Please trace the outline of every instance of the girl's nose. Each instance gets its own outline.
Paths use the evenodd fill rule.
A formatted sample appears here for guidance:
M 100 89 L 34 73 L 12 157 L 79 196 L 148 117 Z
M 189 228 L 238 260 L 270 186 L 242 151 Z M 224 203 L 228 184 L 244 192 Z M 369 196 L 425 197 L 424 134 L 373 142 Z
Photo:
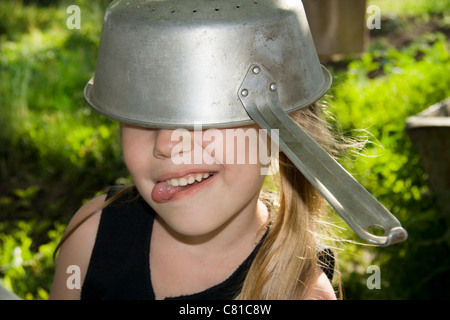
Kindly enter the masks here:
M 191 149 L 190 136 L 189 132 L 185 130 L 174 130 L 160 129 L 155 131 L 155 143 L 154 147 L 153 154 L 156 158 L 170 158 L 174 156 L 174 153 L 178 154 L 189 151 Z

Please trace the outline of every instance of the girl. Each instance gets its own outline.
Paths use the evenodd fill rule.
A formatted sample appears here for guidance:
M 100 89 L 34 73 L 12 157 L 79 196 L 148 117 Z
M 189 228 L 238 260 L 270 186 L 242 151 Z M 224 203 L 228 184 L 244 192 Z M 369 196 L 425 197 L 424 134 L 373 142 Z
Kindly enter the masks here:
M 280 189 L 279 206 L 274 212 L 263 204 L 261 191 L 265 177 L 260 174 L 261 163 L 253 164 L 173 165 L 172 151 L 177 142 L 171 140 L 173 130 L 151 129 L 122 124 L 122 137 L 123 157 L 136 186 L 116 191 L 111 191 L 88 202 L 76 213 L 69 225 L 67 234 L 61 245 L 51 295 L 51 299 L 108 298 L 142 299 L 185 298 L 293 299 L 336 299 L 334 291 L 318 260 L 318 221 L 325 210 L 323 199 L 311 185 L 283 154 L 279 154 Z M 334 141 L 320 118 L 320 108 L 316 104 L 293 115 L 298 122 L 328 150 Z M 74 265 L 79 267 L 82 285 L 74 289 L 67 286 L 67 268 Z M 179 190 L 169 184 L 183 183 L 194 178 L 195 182 Z M 249 155 L 256 146 L 247 144 L 246 151 Z M 190 150 L 184 149 L 185 153 L 201 149 L 193 146 Z M 250 126 L 240 132 L 255 129 Z M 201 150 L 208 148 L 204 143 Z
M 268 143 L 261 135 L 242 146 L 233 144 L 234 140 L 243 141 L 255 130 L 261 129 L 254 123 L 215 131 L 214 144 L 207 132 L 183 131 L 190 139 L 180 149 L 173 118 L 163 122 L 167 114 L 176 117 L 179 124 L 189 117 L 199 121 L 216 111 L 215 119 L 227 121 L 227 110 L 235 104 L 237 114 L 247 116 L 241 104 L 236 102 L 236 89 L 245 74 L 240 73 L 243 67 L 248 68 L 250 60 L 261 60 L 273 70 L 280 82 L 269 85 L 273 92 L 278 86 L 289 89 L 309 103 L 318 99 L 317 82 L 323 75 L 305 21 L 303 10 L 297 1 L 246 1 L 237 6 L 227 1 L 203 1 L 200 11 L 197 2 L 182 1 L 114 1 L 105 17 L 96 75 L 96 84 L 103 81 L 108 84 L 96 89 L 90 105 L 99 104 L 97 110 L 121 122 L 121 136 L 123 157 L 134 183 L 132 187 L 111 190 L 85 204 L 74 216 L 61 243 L 53 286 L 50 297 L 56 299 L 336 299 L 330 280 L 334 263 L 329 252 L 319 249 L 319 222 L 325 212 L 323 199 L 303 175 L 282 152 L 275 154 L 279 161 L 279 180 L 273 179 L 279 191 L 279 200 L 268 199 L 263 191 L 267 163 L 258 160 L 239 162 L 237 158 L 249 159 Z M 321 104 L 315 103 L 290 115 L 330 153 L 335 145 L 322 117 Z M 283 29 L 293 21 L 292 16 L 302 20 L 294 31 Z M 280 44 L 287 44 L 290 50 L 301 57 L 282 52 Z M 292 50 L 292 39 L 296 40 L 305 37 L 296 50 Z M 138 125 L 141 121 L 153 124 L 159 121 L 159 126 Z M 233 142 L 229 139 L 226 130 L 233 130 Z M 244 37 L 247 42 L 241 41 L 236 45 L 236 37 Z M 235 51 L 226 47 L 232 39 Z M 260 24 L 275 20 L 268 27 Z M 198 104 L 202 107 L 196 114 L 194 109 Z M 177 163 L 175 158 L 191 160 Z M 291 76 L 293 68 L 299 73 Z M 67 270 L 75 270 L 71 277 Z M 237 67 L 239 75 L 232 74 Z M 236 27 L 226 27 L 234 22 Z

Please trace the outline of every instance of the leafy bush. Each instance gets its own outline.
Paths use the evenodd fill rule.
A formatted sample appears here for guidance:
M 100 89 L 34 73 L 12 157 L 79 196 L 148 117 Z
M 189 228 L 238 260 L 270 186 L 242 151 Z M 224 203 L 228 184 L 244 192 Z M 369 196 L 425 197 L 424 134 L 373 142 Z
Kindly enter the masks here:
M 338 74 L 338 81 L 332 90 L 334 97 L 331 108 L 339 120 L 335 125 L 348 134 L 361 134 L 360 128 L 366 129 L 365 133 L 371 140 L 361 157 L 344 162 L 345 166 L 353 173 L 358 180 L 400 220 L 409 233 L 409 239 L 406 243 L 388 248 L 348 248 L 341 255 L 343 262 L 343 278 L 347 295 L 354 299 L 363 298 L 423 299 L 449 296 L 442 279 L 448 279 L 450 275 L 450 261 L 448 254 L 450 242 L 449 226 L 445 224 L 445 219 L 436 206 L 434 197 L 429 191 L 424 170 L 419 156 L 405 132 L 405 121 L 407 117 L 415 115 L 429 106 L 450 96 L 450 53 L 446 37 L 439 33 L 423 35 L 399 51 L 385 43 L 374 44 L 361 59 L 350 62 L 346 71 Z M 383 290 L 368 290 L 365 283 L 368 276 L 365 271 L 369 265 L 378 265 L 383 273 Z
M 63 224 L 57 224 L 49 226 L 50 221 L 45 221 L 41 223 L 34 221 L 19 221 L 13 224 L 4 222 L 0 223 L 0 251 L 2 254 L 0 257 L 0 273 L 2 277 L 0 283 L 6 288 L 12 291 L 23 299 L 48 299 L 49 284 L 52 282 L 54 269 L 53 253 L 56 247 L 57 242 L 60 238 L 65 228 Z M 50 228 L 47 232 L 47 239 L 45 243 L 36 247 L 36 238 L 42 237 L 42 233 Z
M 0 282 L 24 299 L 44 299 L 48 297 L 54 266 L 51 256 L 64 227 L 73 213 L 82 202 L 126 174 L 120 153 L 118 141 L 118 125 L 92 112 L 83 99 L 82 89 L 94 71 L 102 16 L 107 1 L 76 1 L 83 13 L 83 27 L 79 30 L 68 30 L 66 24 L 68 1 L 59 1 L 57 6 L 40 7 L 23 5 L 21 1 L 1 1 L 0 9 L 0 129 Z

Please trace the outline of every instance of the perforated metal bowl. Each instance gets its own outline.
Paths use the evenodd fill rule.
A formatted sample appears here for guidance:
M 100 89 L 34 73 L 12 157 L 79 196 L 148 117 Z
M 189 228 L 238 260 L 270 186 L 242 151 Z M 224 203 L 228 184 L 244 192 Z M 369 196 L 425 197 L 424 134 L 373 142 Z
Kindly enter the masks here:
M 289 112 L 308 105 L 317 100 L 327 91 L 331 83 L 331 76 L 319 62 L 301 2 L 297 0 L 242 0 L 238 1 L 220 0 L 190 0 L 140 1 L 125 0 L 112 2 L 105 14 L 95 75 L 85 88 L 85 96 L 89 104 L 100 113 L 119 121 L 150 127 L 192 127 L 194 122 L 201 122 L 204 128 L 236 126 L 253 122 L 248 115 L 238 97 L 237 92 L 250 66 L 255 63 L 263 65 L 277 81 L 280 102 L 284 110 Z
M 384 246 L 406 240 L 407 234 L 397 219 L 370 194 L 299 126 L 289 117 L 287 113 L 309 105 L 319 99 L 331 86 L 331 75 L 319 62 L 302 4 L 299 0 L 134 0 L 118 0 L 110 5 L 105 15 L 95 76 L 85 87 L 85 96 L 89 104 L 97 111 L 115 120 L 136 125 L 157 128 L 195 128 L 199 123 L 205 128 L 235 127 L 256 122 L 278 141 L 281 149 L 358 235 L 371 243 Z M 369 230 L 375 226 L 386 231 L 383 235 L 374 234 Z

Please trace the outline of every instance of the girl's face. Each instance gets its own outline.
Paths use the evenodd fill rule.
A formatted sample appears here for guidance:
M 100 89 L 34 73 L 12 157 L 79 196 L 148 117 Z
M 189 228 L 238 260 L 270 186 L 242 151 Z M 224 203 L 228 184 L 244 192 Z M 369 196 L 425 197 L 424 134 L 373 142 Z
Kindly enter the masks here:
M 124 159 L 137 189 L 141 195 L 170 229 L 181 235 L 188 236 L 200 236 L 210 234 L 231 224 L 245 226 L 260 218 L 263 214 L 258 206 L 258 198 L 265 176 L 261 174 L 263 166 L 258 156 L 258 142 L 249 137 L 258 137 L 257 130 L 253 127 L 207 131 L 149 129 L 122 124 L 122 144 Z

